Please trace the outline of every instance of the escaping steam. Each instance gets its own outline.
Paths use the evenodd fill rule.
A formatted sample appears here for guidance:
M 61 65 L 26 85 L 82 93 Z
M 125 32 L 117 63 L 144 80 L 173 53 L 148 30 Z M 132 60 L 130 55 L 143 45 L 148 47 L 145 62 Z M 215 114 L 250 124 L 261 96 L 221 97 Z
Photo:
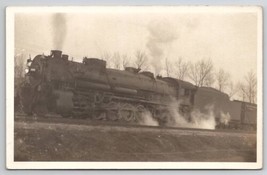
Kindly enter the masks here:
M 223 125 L 228 125 L 231 118 L 230 114 L 227 112 L 228 113 L 223 113 L 221 110 L 220 115 L 220 123 L 225 124 Z
M 170 103 L 168 108 L 166 112 L 162 113 L 160 117 L 153 116 L 153 115 L 147 110 L 143 112 L 139 121 L 139 124 L 143 125 L 154 126 L 159 126 L 159 121 L 155 118 L 165 118 L 166 122 L 166 126 L 175 127 L 191 128 L 208 129 L 215 129 L 215 128 L 218 123 L 216 123 L 216 119 L 214 112 L 214 105 L 206 105 L 203 112 L 197 109 L 194 109 L 190 114 L 186 113 L 182 114 L 179 110 L 180 104 L 181 106 L 181 101 L 176 101 L 178 100 L 173 99 Z M 230 114 L 220 111 L 220 115 L 218 120 L 217 121 L 218 122 L 223 125 L 228 125 L 231 118 Z
M 213 106 L 206 106 L 205 108 L 207 109 L 207 113 L 203 113 L 198 110 L 197 109 L 192 112 L 191 116 L 192 124 L 191 124 L 193 128 L 210 129 L 215 129 L 216 125 L 215 116 L 213 110 Z
M 66 23 L 65 15 L 61 13 L 57 13 L 53 15 L 52 20 L 53 42 L 55 50 L 56 49 L 62 50 L 64 42 L 66 35 L 67 28 Z
M 173 28 L 168 21 L 162 21 L 164 20 L 160 21 L 153 21 L 149 24 L 147 28 L 149 32 L 149 35 L 148 40 L 146 46 L 149 51 L 151 58 L 151 64 L 154 68 L 155 70 L 155 74 L 159 74 L 159 73 L 162 69 L 162 65 L 158 63 L 166 56 L 164 52 L 164 48 L 168 47 L 174 41 L 178 38 L 177 34 L 174 30 L 174 26 Z
M 152 115 L 149 111 L 144 111 L 146 112 L 143 112 L 141 117 L 141 121 L 139 121 L 139 124 L 143 125 L 152 126 L 157 126 L 159 125 L 158 121 L 154 119 Z
M 201 112 L 200 110 L 196 109 L 192 111 L 190 117 L 188 114 L 182 115 L 179 111 L 180 103 L 182 102 L 173 100 L 170 105 L 170 106 L 169 110 L 170 114 L 167 124 L 168 126 L 177 127 L 195 128 L 206 129 L 215 129 L 216 125 L 216 121 L 214 113 L 214 106 L 212 105 L 207 105 L 205 108 L 205 112 Z M 220 122 L 222 123 L 226 125 L 227 125 L 230 119 L 230 117 L 229 113 L 225 114 L 221 111 Z
M 190 117 L 188 114 L 182 115 L 179 111 L 180 104 L 181 102 L 180 101 L 176 101 L 174 100 L 171 104 L 169 109 L 170 113 L 170 118 L 169 120 L 173 122 L 168 122 L 168 125 L 174 127 L 196 128 L 207 129 L 215 129 L 216 124 L 215 117 L 213 111 L 213 106 L 207 106 L 205 107 L 207 112 L 203 113 L 196 109 L 192 111 Z
M 180 102 L 175 101 L 171 102 L 171 103 L 169 111 L 170 111 L 170 115 L 168 120 L 172 122 L 167 122 L 168 126 L 179 127 L 193 128 L 208 129 L 215 129 L 215 128 L 218 123 L 216 123 L 216 118 L 214 112 L 214 106 L 212 105 L 207 105 L 204 110 L 205 112 L 195 109 L 191 112 L 190 116 L 187 114 L 183 115 L 179 112 Z M 230 114 L 220 111 L 220 116 L 218 121 L 220 125 L 228 125 L 231 118 Z

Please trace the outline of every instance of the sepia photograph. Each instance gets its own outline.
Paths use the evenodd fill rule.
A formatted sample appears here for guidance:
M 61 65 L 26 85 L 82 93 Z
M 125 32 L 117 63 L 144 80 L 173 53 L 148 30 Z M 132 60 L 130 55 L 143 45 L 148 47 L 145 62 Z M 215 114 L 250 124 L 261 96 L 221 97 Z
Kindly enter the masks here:
M 6 142 L 6 161 L 8 169 L 221 169 L 262 169 L 262 138 L 263 131 L 262 86 L 263 73 L 262 66 L 262 22 L 262 8 L 257 6 L 93 6 L 69 7 L 8 7 L 6 14 L 6 53 L 6 116 L 7 135 Z

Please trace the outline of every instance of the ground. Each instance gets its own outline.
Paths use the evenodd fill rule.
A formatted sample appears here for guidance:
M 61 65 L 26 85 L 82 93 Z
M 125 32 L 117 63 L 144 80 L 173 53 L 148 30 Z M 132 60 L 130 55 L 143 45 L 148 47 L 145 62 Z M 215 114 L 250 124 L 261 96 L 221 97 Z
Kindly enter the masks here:
M 204 162 L 208 161 L 215 162 L 256 162 L 256 135 L 252 133 L 219 132 L 201 131 L 197 130 L 195 131 L 178 129 L 178 130 L 173 129 L 141 128 L 117 126 L 102 126 L 77 123 L 73 124 L 67 123 L 52 123 L 37 121 L 15 121 L 14 144 L 14 156 L 15 161 L 179 161 Z

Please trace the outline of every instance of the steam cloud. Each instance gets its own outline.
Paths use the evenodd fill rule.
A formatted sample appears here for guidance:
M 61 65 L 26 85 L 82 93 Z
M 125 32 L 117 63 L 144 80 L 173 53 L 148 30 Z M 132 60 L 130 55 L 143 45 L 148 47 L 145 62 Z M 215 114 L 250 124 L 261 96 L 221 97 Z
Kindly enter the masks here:
M 221 111 L 220 116 L 220 123 L 225 124 L 223 125 L 228 125 L 231 118 L 230 114 L 227 112 L 226 114 Z
M 194 109 L 191 113 L 191 117 L 190 121 L 189 118 L 180 114 L 179 111 L 180 102 L 178 101 L 173 101 L 170 106 L 170 110 L 169 108 L 170 114 L 170 120 L 173 121 L 166 124 L 173 127 L 198 128 L 205 129 L 215 129 L 216 124 L 215 117 L 213 111 L 213 106 L 206 106 L 206 111 L 208 112 L 203 113 L 196 109 Z
M 169 126 L 178 127 L 194 128 L 207 129 L 215 129 L 216 125 L 216 121 L 214 113 L 214 106 L 212 105 L 208 105 L 204 108 L 206 112 L 201 112 L 200 110 L 196 109 L 194 109 L 191 113 L 191 117 L 189 121 L 187 117 L 180 114 L 178 108 L 179 110 L 180 102 L 178 101 L 173 101 L 170 106 L 170 120 L 173 122 L 168 123 Z M 229 122 L 231 117 L 229 113 L 224 114 L 221 110 L 219 121 L 221 124 L 228 125 Z
M 151 59 L 151 64 L 155 69 L 155 74 L 158 74 L 162 69 L 162 65 L 158 63 L 166 56 L 164 52 L 164 48 L 169 45 L 178 38 L 177 33 L 173 30 L 174 26 L 173 28 L 167 21 L 152 21 L 148 26 L 147 28 L 149 32 L 149 35 L 148 40 L 146 46 L 150 53 Z
M 65 15 L 61 13 L 57 13 L 53 15 L 52 23 L 53 29 L 53 40 L 54 48 L 57 49 L 62 50 L 64 42 L 66 35 L 67 28 L 66 23 Z
M 201 112 L 200 110 L 196 109 L 193 110 L 190 115 L 190 119 L 189 120 L 189 115 L 182 115 L 179 111 L 180 103 L 182 102 L 174 100 L 170 103 L 167 114 L 167 121 L 166 125 L 168 126 L 175 127 L 194 128 L 205 129 L 215 129 L 216 125 L 216 121 L 214 113 L 214 106 L 212 105 L 207 105 L 205 108 L 205 112 Z M 152 115 L 149 111 L 145 111 L 142 115 L 142 119 L 139 124 L 153 126 L 158 126 L 159 124 L 157 120 Z M 221 124 L 228 125 L 231 117 L 229 113 L 224 114 L 221 110 L 219 121 Z M 160 114 L 163 115 L 165 114 Z
M 145 111 L 144 113 L 143 111 L 141 118 L 143 120 L 139 121 L 139 124 L 144 125 L 153 126 L 157 126 L 159 125 L 158 121 L 154 119 L 152 115 L 149 111 Z

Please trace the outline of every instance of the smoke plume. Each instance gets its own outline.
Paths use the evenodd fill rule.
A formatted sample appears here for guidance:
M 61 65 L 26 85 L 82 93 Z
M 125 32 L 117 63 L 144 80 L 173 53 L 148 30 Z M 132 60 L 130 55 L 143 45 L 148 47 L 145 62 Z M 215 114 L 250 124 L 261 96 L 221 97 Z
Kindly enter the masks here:
M 66 23 L 65 15 L 61 13 L 57 13 L 53 15 L 52 19 L 52 23 L 53 29 L 52 27 L 53 35 L 53 39 L 54 49 L 57 49 L 62 50 L 64 42 L 66 35 L 67 28 Z
M 173 28 L 165 19 L 165 21 L 161 20 L 163 21 L 153 21 L 149 24 L 147 28 L 149 32 L 149 36 L 148 39 L 146 46 L 150 53 L 151 59 L 151 64 L 154 68 L 155 70 L 155 74 L 158 74 L 162 69 L 162 65 L 158 63 L 165 58 L 164 57 L 168 56 L 164 52 L 164 51 L 166 47 L 170 46 L 170 44 L 178 38 L 177 34 L 174 30 L 174 26 Z

